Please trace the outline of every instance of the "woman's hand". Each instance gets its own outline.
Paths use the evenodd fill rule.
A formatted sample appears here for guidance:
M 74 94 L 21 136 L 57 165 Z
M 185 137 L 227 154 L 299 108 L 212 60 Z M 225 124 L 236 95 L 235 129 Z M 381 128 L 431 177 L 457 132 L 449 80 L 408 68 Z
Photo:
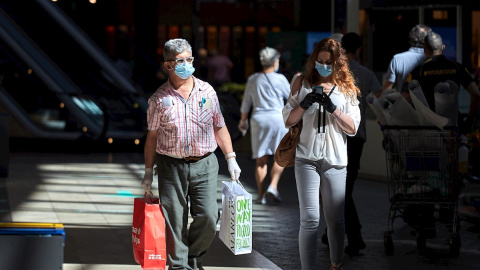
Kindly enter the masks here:
M 313 103 L 318 102 L 319 102 L 320 98 L 319 99 L 319 94 L 317 94 L 313 92 L 307 94 L 304 99 L 300 102 L 300 107 L 304 110 L 308 110 L 308 109 Z
M 329 96 L 325 93 L 324 92 L 322 96 L 321 97 L 321 101 L 320 99 L 319 104 L 323 106 L 327 112 L 328 111 L 329 113 L 333 113 L 337 107 L 336 106 L 331 100 Z
M 239 125 L 238 123 L 238 128 L 241 132 L 243 136 L 245 136 L 247 131 L 249 127 L 248 121 L 246 120 L 240 120 Z

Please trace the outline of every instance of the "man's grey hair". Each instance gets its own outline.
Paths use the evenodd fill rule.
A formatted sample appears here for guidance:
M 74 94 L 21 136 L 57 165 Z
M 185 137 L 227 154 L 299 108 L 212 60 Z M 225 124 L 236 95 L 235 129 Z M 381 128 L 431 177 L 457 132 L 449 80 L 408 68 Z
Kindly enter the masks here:
M 430 32 L 425 38 L 425 46 L 429 48 L 432 52 L 433 53 L 441 53 L 443 50 L 443 41 L 440 35 L 434 32 Z
M 165 43 L 163 55 L 165 60 L 171 60 L 175 59 L 175 56 L 181 53 L 186 51 L 190 52 L 191 55 L 192 53 L 192 48 L 190 44 L 184 39 L 173 39 L 169 40 Z
M 276 61 L 280 58 L 280 53 L 275 49 L 269 47 L 265 47 L 265 48 L 261 50 L 259 54 L 260 56 L 260 61 L 263 67 L 266 68 L 272 67 Z
M 427 26 L 422 24 L 418 24 L 412 28 L 409 34 L 409 42 L 412 47 L 424 48 L 423 47 L 423 43 L 426 36 L 426 35 L 432 31 L 430 27 Z

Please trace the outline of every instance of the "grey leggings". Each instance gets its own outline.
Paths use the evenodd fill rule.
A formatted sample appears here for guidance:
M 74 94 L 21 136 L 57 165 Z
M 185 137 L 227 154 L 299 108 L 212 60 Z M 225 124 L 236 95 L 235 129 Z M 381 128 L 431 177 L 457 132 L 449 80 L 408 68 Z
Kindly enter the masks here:
M 346 168 L 328 165 L 323 160 L 313 161 L 297 158 L 295 162 L 295 174 L 299 199 L 300 215 L 299 248 L 302 270 L 315 270 L 315 258 L 317 253 L 318 233 L 318 229 L 320 218 L 320 189 L 322 196 L 322 203 L 327 226 L 327 230 L 330 248 L 330 260 L 335 263 L 340 263 L 343 261 L 344 237 L 345 232 L 344 215 L 345 192 L 346 182 Z

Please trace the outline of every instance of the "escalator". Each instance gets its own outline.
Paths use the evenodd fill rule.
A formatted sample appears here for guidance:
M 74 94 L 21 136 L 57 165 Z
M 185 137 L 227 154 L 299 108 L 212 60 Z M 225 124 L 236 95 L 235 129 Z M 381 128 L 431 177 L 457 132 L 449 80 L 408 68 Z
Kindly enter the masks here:
M 105 139 L 122 139 L 131 140 L 142 139 L 145 133 L 145 115 L 147 100 L 106 56 L 57 8 L 49 1 L 29 1 L 27 8 L 22 1 L 9 1 L 0 3 L 0 111 L 7 111 L 11 116 L 10 136 L 15 137 L 50 138 L 73 140 L 87 136 L 96 140 Z

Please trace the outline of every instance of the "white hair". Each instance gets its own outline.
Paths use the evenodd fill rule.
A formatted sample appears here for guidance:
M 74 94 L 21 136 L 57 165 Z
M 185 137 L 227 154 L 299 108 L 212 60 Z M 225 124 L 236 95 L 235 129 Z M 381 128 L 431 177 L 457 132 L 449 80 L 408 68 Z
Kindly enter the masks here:
M 164 58 L 165 60 L 170 59 L 172 59 L 177 55 L 185 51 L 192 53 L 192 48 L 190 44 L 184 39 L 171 39 L 166 42 L 164 48 Z
M 265 48 L 261 50 L 259 54 L 260 56 L 260 61 L 263 67 L 265 68 L 272 67 L 276 60 L 277 61 L 280 57 L 280 53 L 276 50 L 272 48 L 268 47 L 265 47 Z

